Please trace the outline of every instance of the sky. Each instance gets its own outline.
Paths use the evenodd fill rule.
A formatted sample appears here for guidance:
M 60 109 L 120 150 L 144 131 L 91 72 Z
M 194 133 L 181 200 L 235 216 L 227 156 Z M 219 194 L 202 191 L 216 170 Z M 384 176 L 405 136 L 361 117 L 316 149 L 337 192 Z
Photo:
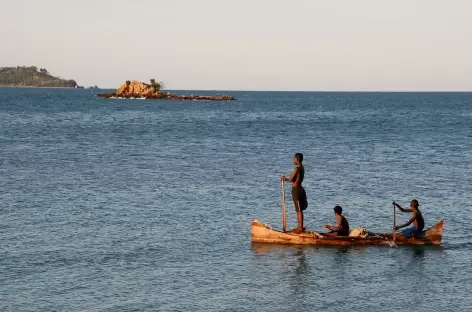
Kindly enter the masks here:
M 0 66 L 34 65 L 48 69 L 52 74 L 77 81 L 80 85 L 116 88 L 126 80 L 148 81 L 152 78 L 163 81 L 168 89 L 347 91 L 472 91 L 472 1 L 468 0 L 285 0 L 79 0 L 0 0 Z

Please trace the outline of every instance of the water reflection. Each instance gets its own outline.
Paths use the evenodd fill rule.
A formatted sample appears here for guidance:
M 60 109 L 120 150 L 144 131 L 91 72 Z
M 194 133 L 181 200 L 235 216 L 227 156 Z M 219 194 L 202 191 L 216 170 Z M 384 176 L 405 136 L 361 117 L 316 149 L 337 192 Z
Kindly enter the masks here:
M 251 242 L 251 250 L 257 254 L 255 255 L 266 255 L 272 252 L 278 251 L 285 250 L 292 248 L 291 246 L 277 244 L 273 244 L 259 243 Z
M 261 259 L 265 266 L 270 262 L 271 269 L 287 279 L 289 288 L 297 298 L 301 298 L 316 289 L 320 291 L 330 287 L 333 282 L 349 291 L 348 285 L 352 282 L 353 276 L 364 276 L 363 271 L 369 272 L 376 271 L 363 261 L 373 262 L 377 261 L 378 267 L 387 266 L 392 262 L 396 260 L 400 268 L 410 272 L 410 276 L 415 276 L 416 280 L 424 281 L 431 276 L 427 271 L 428 263 L 436 257 L 441 257 L 444 253 L 444 249 L 440 246 L 401 246 L 397 248 L 391 248 L 384 246 L 366 246 L 326 247 L 285 245 L 252 243 L 251 248 L 256 258 Z M 372 273 L 374 280 L 376 275 Z
M 421 247 L 417 248 L 413 248 L 413 259 L 418 258 L 416 259 L 423 260 L 424 260 L 425 253 L 425 249 Z
M 413 265 L 423 264 L 426 258 L 430 257 L 428 256 L 435 257 L 444 255 L 444 250 L 442 246 L 411 246 L 408 248 L 409 247 L 403 248 L 404 255 L 405 254 L 410 254 L 411 256 L 410 263 Z
M 352 248 L 344 247 L 339 247 L 341 248 L 337 248 L 337 250 L 335 254 L 336 256 L 336 258 L 343 259 L 345 259 L 345 255 L 349 253 Z
M 295 275 L 297 276 L 297 279 L 310 273 L 310 267 L 307 261 L 306 255 L 306 251 L 302 249 L 298 249 L 294 254 L 294 255 L 297 259 L 295 271 Z
M 296 259 L 295 267 L 291 276 L 291 286 L 295 295 L 298 296 L 302 295 L 303 296 L 306 292 L 310 285 L 309 281 L 311 274 L 311 268 L 307 260 L 306 254 L 306 250 L 302 248 L 298 248 L 300 249 L 296 249 L 293 255 Z

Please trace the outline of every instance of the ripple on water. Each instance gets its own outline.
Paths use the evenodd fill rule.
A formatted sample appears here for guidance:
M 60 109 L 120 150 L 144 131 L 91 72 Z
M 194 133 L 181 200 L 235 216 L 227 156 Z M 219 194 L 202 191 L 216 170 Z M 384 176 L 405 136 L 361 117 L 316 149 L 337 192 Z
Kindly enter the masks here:
M 395 311 L 413 308 L 417 311 L 467 310 L 472 304 L 469 293 L 472 275 L 468 255 L 472 247 L 469 240 L 472 165 L 470 116 L 472 98 L 470 93 L 296 93 L 244 92 L 234 94 L 239 101 L 223 103 L 133 101 L 96 99 L 86 90 L 34 90 L 0 89 L 0 200 L 0 279 L 0 311 L 239 311 L 308 310 Z M 306 177 L 304 183 L 309 199 L 306 221 L 309 228 L 320 230 L 323 224 L 334 222 L 332 206 L 341 204 L 352 226 L 365 226 L 372 230 L 386 231 L 392 227 L 392 200 L 407 206 L 409 199 L 418 198 L 428 227 L 444 216 L 446 221 L 443 247 L 396 248 L 380 247 L 325 248 L 251 244 L 249 234 L 251 218 L 280 227 L 280 173 L 288 174 L 292 167 L 292 155 L 300 150 L 305 156 Z M 290 228 L 297 221 L 287 192 L 288 221 Z M 398 213 L 396 222 L 406 222 L 409 215 Z

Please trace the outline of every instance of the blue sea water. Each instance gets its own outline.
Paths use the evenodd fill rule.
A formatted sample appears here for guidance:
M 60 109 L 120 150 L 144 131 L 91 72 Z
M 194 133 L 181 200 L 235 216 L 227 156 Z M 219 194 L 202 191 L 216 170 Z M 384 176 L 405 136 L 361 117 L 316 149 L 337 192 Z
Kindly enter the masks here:
M 28 89 L 0 88 L 0 311 L 413 311 L 472 311 L 471 221 L 472 188 L 472 93 L 320 93 L 298 92 L 232 92 L 238 100 L 231 102 L 194 102 L 99 99 L 89 90 Z M 309 202 L 305 217 L 309 229 L 320 230 L 323 224 L 335 222 L 332 209 L 336 204 L 342 205 L 352 227 L 364 226 L 373 231 L 389 231 L 392 226 L 392 200 L 408 207 L 409 199 L 418 198 L 428 227 L 445 217 L 444 243 L 439 247 L 374 247 L 328 248 L 251 244 L 249 226 L 253 218 L 280 228 L 281 216 L 280 173 L 290 174 L 293 156 L 297 151 L 305 155 L 305 185 Z M 289 227 L 297 226 L 292 203 L 287 201 Z M 408 220 L 408 215 L 399 213 L 398 224 Z

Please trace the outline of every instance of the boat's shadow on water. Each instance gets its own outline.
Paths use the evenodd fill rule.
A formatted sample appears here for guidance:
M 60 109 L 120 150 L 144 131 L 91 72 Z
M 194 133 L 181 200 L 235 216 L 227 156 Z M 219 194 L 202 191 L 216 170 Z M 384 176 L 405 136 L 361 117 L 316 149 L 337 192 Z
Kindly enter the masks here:
M 423 257 L 428 253 L 443 254 L 445 251 L 443 245 L 435 245 L 393 246 L 386 245 L 384 246 L 368 246 L 364 245 L 350 246 L 324 246 L 302 245 L 269 244 L 265 243 L 259 243 L 251 242 L 251 250 L 258 255 L 263 255 L 272 253 L 289 252 L 295 254 L 299 254 L 305 251 L 330 251 L 336 250 L 338 254 L 348 253 L 353 254 L 367 250 L 378 250 L 379 252 L 387 250 L 400 250 L 404 252 L 411 251 L 413 256 L 419 257 Z
M 340 247 L 326 246 L 269 244 L 261 243 L 251 243 L 251 250 L 257 263 L 270 266 L 274 271 L 284 272 L 291 282 L 294 294 L 301 295 L 305 293 L 307 287 L 314 287 L 320 291 L 330 288 L 334 275 L 336 280 L 347 285 L 353 281 L 350 279 L 368 272 L 372 275 L 378 269 L 371 267 L 384 268 L 382 270 L 398 272 L 398 268 L 413 267 L 418 268 L 425 264 L 437 261 L 433 259 L 444 257 L 445 251 L 442 246 L 410 246 L 390 247 L 389 245 L 381 246 L 344 246 Z M 423 271 L 415 269 L 414 271 Z

